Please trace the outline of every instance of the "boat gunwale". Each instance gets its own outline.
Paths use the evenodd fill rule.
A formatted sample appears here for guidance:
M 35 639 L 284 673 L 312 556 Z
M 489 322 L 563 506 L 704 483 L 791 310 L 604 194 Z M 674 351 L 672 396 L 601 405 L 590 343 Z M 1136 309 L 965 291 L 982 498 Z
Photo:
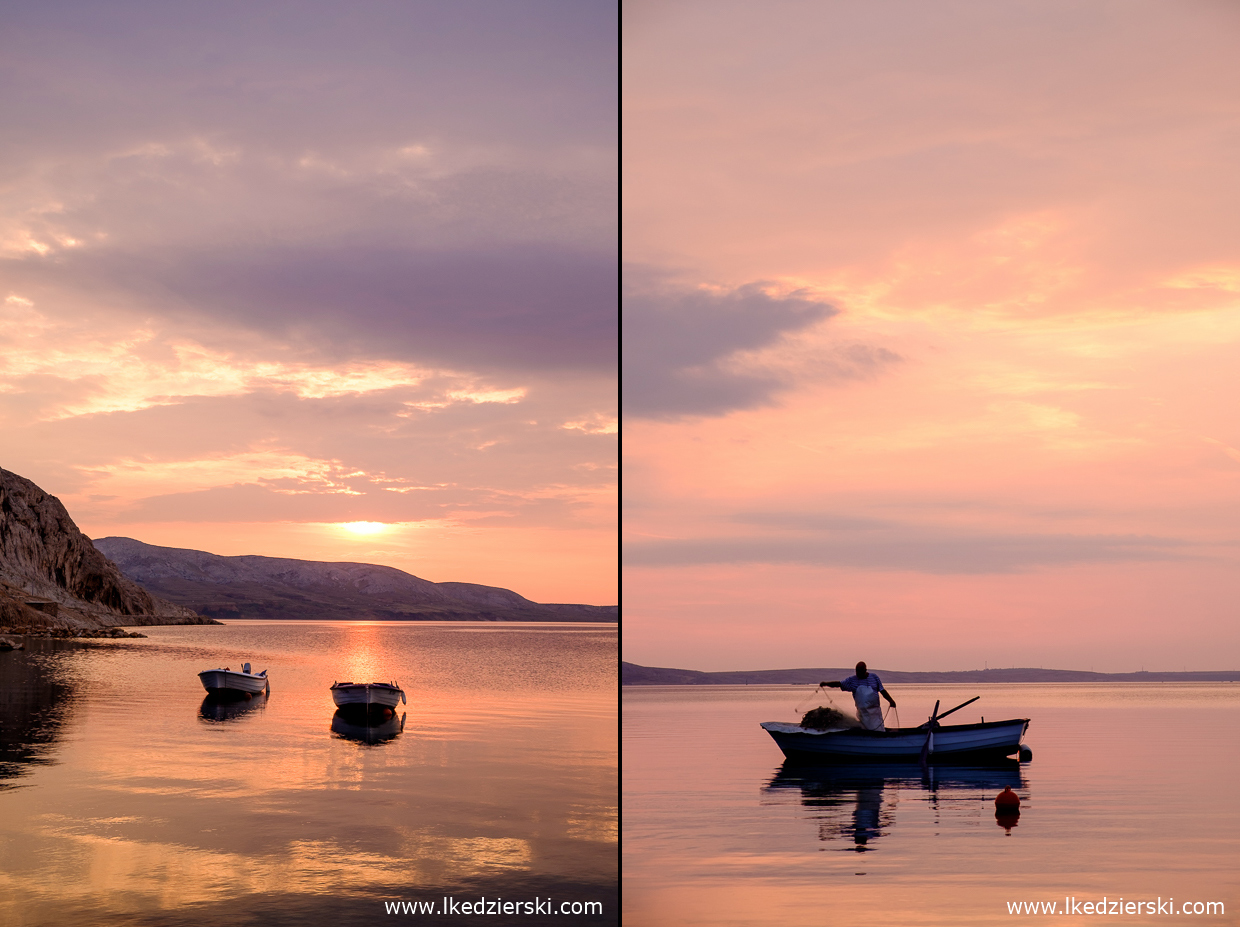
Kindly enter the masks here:
M 403 691 L 400 687 L 391 683 L 374 682 L 370 683 L 334 682 L 330 689 L 361 688 L 383 688 L 390 689 L 394 691 Z
M 205 670 L 198 673 L 199 678 L 210 673 L 223 673 L 227 675 L 233 675 L 245 678 L 266 680 L 268 671 L 265 669 L 259 673 L 248 673 L 238 670 L 233 670 L 221 667 Z
M 881 731 L 874 731 L 861 728 L 847 728 L 827 730 L 818 730 L 802 727 L 794 722 L 760 722 L 761 727 L 769 733 L 778 733 L 790 736 L 801 734 L 815 737 L 847 734 L 864 736 L 878 739 L 928 733 L 925 724 L 917 727 L 888 729 Z M 1025 718 L 990 722 L 981 722 L 957 725 L 939 725 L 934 728 L 935 734 L 982 730 L 1018 724 L 1028 725 L 1032 719 Z M 798 728 L 793 731 L 771 731 L 766 724 L 779 724 Z

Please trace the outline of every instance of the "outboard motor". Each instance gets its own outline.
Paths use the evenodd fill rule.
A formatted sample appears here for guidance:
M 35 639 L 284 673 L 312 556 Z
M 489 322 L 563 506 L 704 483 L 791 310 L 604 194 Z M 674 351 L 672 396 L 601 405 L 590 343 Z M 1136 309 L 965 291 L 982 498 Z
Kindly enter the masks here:
M 247 662 L 243 664 L 242 672 L 246 674 L 251 674 L 251 664 Z

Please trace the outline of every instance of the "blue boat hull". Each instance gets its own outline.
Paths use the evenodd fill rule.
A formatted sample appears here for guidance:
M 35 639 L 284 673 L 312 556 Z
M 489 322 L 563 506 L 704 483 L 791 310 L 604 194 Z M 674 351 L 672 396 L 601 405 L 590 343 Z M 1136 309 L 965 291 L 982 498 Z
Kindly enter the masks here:
M 918 761 L 927 736 L 926 728 L 904 728 L 879 732 L 856 729 L 818 731 L 783 722 L 764 722 L 760 725 L 768 732 L 787 758 L 823 762 Z M 943 725 L 933 732 L 929 752 L 931 759 L 954 762 L 1010 756 L 1019 752 L 1022 738 L 1030 722 L 1028 718 L 963 725 Z

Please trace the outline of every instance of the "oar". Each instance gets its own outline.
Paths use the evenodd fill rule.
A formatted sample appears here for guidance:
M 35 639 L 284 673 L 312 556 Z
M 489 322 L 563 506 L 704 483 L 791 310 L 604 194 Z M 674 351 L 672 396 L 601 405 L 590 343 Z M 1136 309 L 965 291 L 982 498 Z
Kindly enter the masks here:
M 933 734 L 934 725 L 938 716 L 939 700 L 937 700 L 931 716 L 927 724 L 927 736 L 920 753 L 920 761 L 923 766 L 926 766 L 928 762 L 930 740 Z
M 981 697 L 980 696 L 976 696 L 956 707 L 939 715 L 937 720 L 941 720 L 942 718 L 955 712 L 977 700 Z
M 920 757 L 921 764 L 925 765 L 928 760 L 930 740 L 932 736 L 935 724 L 943 718 L 978 700 L 981 696 L 976 696 L 963 703 L 941 714 L 938 713 L 939 701 L 936 700 L 935 708 L 927 725 L 928 729 L 926 741 L 924 742 Z

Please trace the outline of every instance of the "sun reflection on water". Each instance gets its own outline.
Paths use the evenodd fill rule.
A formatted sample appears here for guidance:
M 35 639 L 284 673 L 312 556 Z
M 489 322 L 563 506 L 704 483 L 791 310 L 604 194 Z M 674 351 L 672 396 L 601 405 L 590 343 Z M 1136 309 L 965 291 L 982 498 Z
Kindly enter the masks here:
M 558 879 L 615 886 L 616 770 L 615 633 L 528 628 L 478 634 L 404 623 L 258 622 L 216 627 L 151 628 L 149 639 L 65 655 L 76 695 L 50 765 L 32 766 L 22 795 L 0 792 L 0 923 L 105 923 L 148 920 L 190 905 L 219 906 L 245 896 L 274 896 L 309 913 L 331 896 L 377 897 L 397 889 L 431 891 L 473 883 L 497 894 Z M 397 679 L 408 693 L 407 719 L 394 737 L 379 744 L 334 735 L 331 682 Z M 227 713 L 204 724 L 198 672 L 224 649 L 269 668 L 273 692 L 258 710 Z M 137 677 L 151 684 L 136 693 L 126 682 Z

